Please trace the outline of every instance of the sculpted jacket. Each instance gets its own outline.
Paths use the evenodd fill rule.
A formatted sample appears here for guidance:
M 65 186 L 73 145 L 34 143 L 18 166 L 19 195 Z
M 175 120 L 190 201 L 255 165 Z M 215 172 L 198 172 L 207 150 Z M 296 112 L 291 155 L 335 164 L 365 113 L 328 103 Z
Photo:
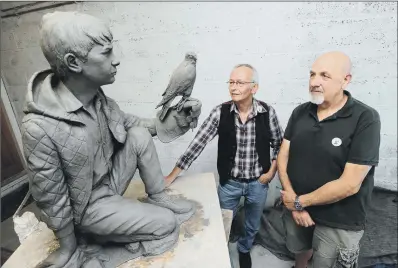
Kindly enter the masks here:
M 57 232 L 68 234 L 73 232 L 74 224 L 79 224 L 92 191 L 93 175 L 93 140 L 89 137 L 82 120 L 73 111 L 69 111 L 62 102 L 57 92 L 57 84 L 60 83 L 51 70 L 45 70 L 34 74 L 29 82 L 25 108 L 24 109 L 25 115 L 22 122 L 22 139 L 30 182 L 31 194 L 44 215 L 43 220 L 49 228 Z M 115 140 L 121 144 L 125 142 L 128 129 L 135 126 L 146 127 L 152 135 L 156 135 L 156 127 L 153 119 L 143 119 L 123 112 L 113 99 L 106 97 L 100 89 L 99 93 L 105 97 L 106 101 L 103 109 L 111 134 Z M 127 183 L 112 180 L 111 185 L 113 191 L 118 194 L 122 194 L 126 190 L 120 188 Z

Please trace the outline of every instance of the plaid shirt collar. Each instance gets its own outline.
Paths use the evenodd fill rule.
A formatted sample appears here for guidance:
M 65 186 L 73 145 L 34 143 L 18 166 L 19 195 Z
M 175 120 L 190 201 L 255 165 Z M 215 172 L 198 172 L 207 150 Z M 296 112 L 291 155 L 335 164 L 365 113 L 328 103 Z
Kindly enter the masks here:
M 251 113 L 253 117 L 257 116 L 257 113 L 264 113 L 268 111 L 254 98 L 253 97 L 252 107 L 252 111 Z M 239 111 L 236 104 L 233 101 L 233 104 L 231 106 L 230 112 L 236 112 L 234 113 L 239 114 Z

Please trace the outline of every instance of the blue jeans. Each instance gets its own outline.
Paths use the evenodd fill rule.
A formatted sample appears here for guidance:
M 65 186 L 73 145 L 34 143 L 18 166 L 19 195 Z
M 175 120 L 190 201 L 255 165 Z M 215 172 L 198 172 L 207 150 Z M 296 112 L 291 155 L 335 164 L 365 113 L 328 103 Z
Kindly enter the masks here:
M 251 248 L 256 234 L 260 227 L 260 222 L 265 204 L 267 193 L 269 187 L 268 184 L 261 184 L 258 180 L 250 182 L 240 182 L 230 179 L 223 185 L 219 184 L 218 191 L 219 200 L 221 209 L 228 209 L 233 211 L 233 217 L 235 217 L 240 199 L 243 195 L 245 198 L 244 204 L 245 218 L 245 235 L 238 240 L 238 250 L 243 253 L 249 252 Z

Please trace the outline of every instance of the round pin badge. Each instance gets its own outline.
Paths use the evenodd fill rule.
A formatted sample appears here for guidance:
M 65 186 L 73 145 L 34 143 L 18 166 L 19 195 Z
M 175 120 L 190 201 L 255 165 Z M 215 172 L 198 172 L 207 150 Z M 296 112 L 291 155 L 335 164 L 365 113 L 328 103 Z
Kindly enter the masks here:
M 333 138 L 332 141 L 332 145 L 336 147 L 340 146 L 342 144 L 342 140 L 341 139 L 336 137 L 337 138 Z

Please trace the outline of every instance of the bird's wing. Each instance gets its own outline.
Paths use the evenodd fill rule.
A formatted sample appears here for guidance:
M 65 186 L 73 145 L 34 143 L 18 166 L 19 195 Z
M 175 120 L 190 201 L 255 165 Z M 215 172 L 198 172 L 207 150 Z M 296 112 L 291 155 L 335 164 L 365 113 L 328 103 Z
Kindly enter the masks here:
M 188 62 L 184 60 L 184 61 L 181 62 L 173 72 L 170 78 L 169 83 L 162 95 L 163 97 L 166 94 L 169 89 L 171 84 L 175 81 L 177 77 L 181 77 L 183 73 L 184 73 L 187 66 L 188 65 L 190 65 L 189 62 Z
M 192 87 L 195 81 L 196 77 L 196 68 L 191 63 L 186 65 L 181 65 L 177 68 L 173 74 L 165 91 L 162 95 L 163 97 L 162 101 L 157 105 L 159 106 L 168 101 L 176 96 L 181 94 L 185 92 L 188 88 Z

